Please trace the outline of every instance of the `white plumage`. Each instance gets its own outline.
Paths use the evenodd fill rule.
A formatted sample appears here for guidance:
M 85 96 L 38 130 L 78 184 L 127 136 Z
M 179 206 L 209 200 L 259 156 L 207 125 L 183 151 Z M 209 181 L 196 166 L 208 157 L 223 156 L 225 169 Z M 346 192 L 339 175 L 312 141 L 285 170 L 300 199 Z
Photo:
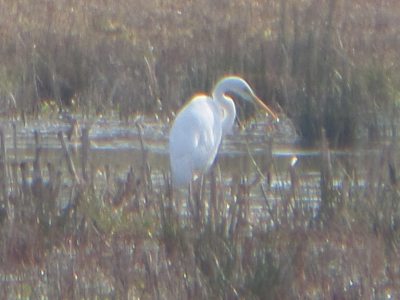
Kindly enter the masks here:
M 253 92 L 248 84 L 242 79 L 238 77 L 226 77 L 219 81 L 212 94 L 212 98 L 205 95 L 197 95 L 180 110 L 173 124 L 170 134 L 169 149 L 173 180 L 174 186 L 179 187 L 188 186 L 191 181 L 196 179 L 206 172 L 214 162 L 220 144 L 222 139 L 226 134 L 231 132 L 236 116 L 236 110 L 233 100 L 225 94 L 230 92 L 239 95 L 248 101 L 252 101 L 260 106 L 269 114 L 278 120 L 276 116 Z

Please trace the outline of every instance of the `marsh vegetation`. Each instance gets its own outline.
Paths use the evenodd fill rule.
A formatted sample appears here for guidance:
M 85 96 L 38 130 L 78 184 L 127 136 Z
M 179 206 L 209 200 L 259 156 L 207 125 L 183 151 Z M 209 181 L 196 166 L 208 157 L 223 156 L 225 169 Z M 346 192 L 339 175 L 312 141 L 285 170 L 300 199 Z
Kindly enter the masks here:
M 0 297 L 6 299 L 381 299 L 398 299 L 400 295 L 398 156 L 398 123 L 400 2 L 394 0 L 381 2 L 332 0 L 314 1 L 121 1 L 18 1 L 0 0 L 0 112 L 3 116 L 0 123 L 0 254 Z M 177 109 L 194 93 L 208 91 L 219 78 L 227 73 L 243 75 L 262 99 L 297 129 L 296 143 L 313 147 L 314 158 L 312 172 L 276 158 L 276 145 L 283 130 L 264 121 L 251 107 L 241 106 L 239 113 L 238 138 L 227 141 L 215 167 L 204 180 L 200 193 L 189 199 L 186 191 L 176 191 L 171 186 L 168 164 L 152 158 L 153 151 L 164 156 L 169 123 Z M 95 161 L 94 147 L 110 144 L 125 149 L 136 148 L 134 163 L 125 152 L 119 165 L 106 159 L 112 152 Z M 255 143 L 247 137 L 250 130 L 258 132 Z M 310 158 L 306 155 L 298 155 L 300 165 Z M 120 144 L 113 144 L 115 137 L 123 137 Z M 238 148 L 246 159 L 238 160 Z M 103 131 L 103 141 L 94 139 Z M 293 138 L 286 146 L 295 147 Z M 56 151 L 50 159 L 48 149 Z M 116 126 L 108 125 L 116 118 Z

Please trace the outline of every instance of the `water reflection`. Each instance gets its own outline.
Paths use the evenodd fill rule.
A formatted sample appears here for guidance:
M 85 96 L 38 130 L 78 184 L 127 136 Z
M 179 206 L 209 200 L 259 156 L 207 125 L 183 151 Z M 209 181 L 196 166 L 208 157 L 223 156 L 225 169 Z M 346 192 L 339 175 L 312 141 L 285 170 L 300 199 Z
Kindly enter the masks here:
M 320 154 L 318 149 L 306 149 L 298 148 L 295 143 L 297 138 L 288 126 L 281 128 L 273 135 L 263 132 L 263 124 L 259 123 L 245 131 L 240 131 L 237 127 L 235 133 L 224 140 L 218 155 L 217 161 L 223 174 L 233 173 L 252 174 L 267 167 L 272 163 L 273 171 L 277 176 L 286 175 L 289 169 L 292 157 L 296 155 L 299 159 L 297 170 L 302 174 L 312 174 L 319 171 L 319 160 Z M 90 137 L 91 141 L 91 164 L 97 167 L 105 165 L 140 168 L 143 163 L 142 141 L 147 154 L 151 169 L 169 172 L 168 148 L 168 124 L 161 122 L 153 122 L 144 123 L 139 127 L 134 124 L 121 123 L 116 119 L 100 119 L 91 125 Z M 69 125 L 61 120 L 46 121 L 40 120 L 31 121 L 28 128 L 23 127 L 22 122 L 16 122 L 16 149 L 13 142 L 13 133 L 10 121 L 2 121 L 1 125 L 6 134 L 6 146 L 8 150 L 8 159 L 27 160 L 33 160 L 35 148 L 33 136 L 35 130 L 39 131 L 41 136 L 41 144 L 45 161 L 58 165 L 63 155 L 57 135 L 59 131 L 65 132 Z M 331 151 L 333 158 L 332 163 L 334 172 L 340 171 L 341 165 L 340 160 L 348 155 L 362 157 L 376 155 L 377 150 L 364 148 L 344 151 Z M 80 164 L 80 142 L 79 137 L 66 142 L 72 151 L 74 160 L 78 168 Z M 140 136 L 138 130 L 142 131 Z
M 251 198 L 255 209 L 259 209 L 258 203 L 267 200 L 273 202 L 289 197 L 295 197 L 288 194 L 293 193 L 293 170 L 291 164 L 293 156 L 298 156 L 298 161 L 295 170 L 299 178 L 296 199 L 301 199 L 312 203 L 320 198 L 319 192 L 321 161 L 319 149 L 303 149 L 296 146 L 296 136 L 286 128 L 280 129 L 273 133 L 265 133 L 263 124 L 259 124 L 241 132 L 237 127 L 235 134 L 227 137 L 224 141 L 217 157 L 217 163 L 221 172 L 221 179 L 228 184 L 235 178 L 246 178 L 250 181 L 254 180 L 261 170 L 264 175 L 260 181 L 261 186 L 265 187 L 265 192 L 258 188 L 252 190 Z M 146 159 L 152 171 L 155 186 L 161 186 L 165 183 L 162 174 L 169 174 L 168 139 L 169 125 L 162 122 L 152 122 L 144 123 L 139 126 L 135 123 L 127 124 L 111 118 L 111 120 L 99 120 L 91 125 L 90 137 L 91 143 L 90 165 L 100 169 L 107 165 L 115 172 L 124 176 L 130 167 L 139 170 Z M 55 168 L 65 169 L 64 155 L 57 137 L 58 132 L 67 130 L 69 125 L 60 120 L 50 122 L 38 120 L 30 123 L 30 127 L 26 128 L 20 123 L 16 122 L 16 144 L 14 138 L 11 123 L 2 122 L 1 126 L 6 134 L 6 147 L 8 151 L 7 157 L 8 161 L 33 161 L 35 154 L 35 142 L 33 136 L 34 130 L 39 131 L 41 136 L 42 158 L 43 163 L 52 163 Z M 331 151 L 332 173 L 339 187 L 344 175 L 351 176 L 351 165 L 348 161 L 362 165 L 364 161 L 370 161 L 376 158 L 380 150 L 364 147 L 359 149 Z M 82 161 L 81 150 L 81 143 L 79 138 L 73 138 L 67 141 L 76 170 L 80 174 Z

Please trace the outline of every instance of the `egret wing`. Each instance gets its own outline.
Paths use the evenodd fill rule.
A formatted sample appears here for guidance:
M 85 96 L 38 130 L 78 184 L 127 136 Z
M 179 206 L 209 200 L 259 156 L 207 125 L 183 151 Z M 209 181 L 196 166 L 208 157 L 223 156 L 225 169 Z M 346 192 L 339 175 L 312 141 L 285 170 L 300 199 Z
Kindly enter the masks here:
M 218 105 L 213 99 L 205 96 L 197 96 L 182 109 L 175 120 L 170 135 L 170 155 L 172 171 L 174 176 L 174 180 L 177 185 L 186 185 L 196 176 L 200 175 L 206 171 L 214 161 L 221 139 L 222 130 L 221 127 L 221 116 Z

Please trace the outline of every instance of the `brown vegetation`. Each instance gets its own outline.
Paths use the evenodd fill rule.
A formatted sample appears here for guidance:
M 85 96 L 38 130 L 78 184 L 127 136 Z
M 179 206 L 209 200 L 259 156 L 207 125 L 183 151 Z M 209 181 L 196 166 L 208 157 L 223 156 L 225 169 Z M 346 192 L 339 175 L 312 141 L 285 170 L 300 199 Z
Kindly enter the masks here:
M 105 1 L 20 1 L 0 0 L 0 100 L 2 114 L 23 110 L 38 115 L 42 98 L 53 97 L 57 104 L 65 109 L 61 90 L 64 85 L 76 96 L 79 108 L 86 115 L 114 109 L 126 120 L 136 111 L 158 113 L 171 114 L 194 92 L 209 90 L 219 77 L 228 73 L 240 74 L 248 80 L 260 96 L 276 109 L 280 108 L 293 119 L 305 141 L 315 144 L 320 140 L 321 158 L 320 184 L 317 189 L 320 201 L 316 206 L 298 197 L 302 175 L 291 168 L 292 187 L 290 193 L 280 192 L 283 199 L 278 203 L 263 202 L 264 215 L 255 217 L 249 210 L 249 195 L 253 189 L 263 188 L 269 194 L 268 179 L 261 176 L 255 179 L 246 174 L 231 176 L 233 180 L 221 181 L 213 174 L 205 182 L 204 194 L 196 195 L 196 204 L 209 203 L 200 214 L 185 208 L 171 187 L 167 174 L 159 187 L 155 183 L 143 152 L 143 167 L 137 170 L 127 167 L 124 177 L 106 165 L 101 176 L 91 167 L 87 130 L 82 131 L 83 157 L 81 166 L 76 169 L 68 153 L 63 134 L 59 135 L 61 147 L 64 151 L 62 173 L 59 165 L 42 166 L 40 136 L 35 137 L 37 149 L 34 160 L 12 161 L 5 151 L 4 132 L 0 131 L 1 144 L 0 171 L 0 243 L 1 267 L 0 298 L 11 299 L 209 299 L 399 299 L 399 220 L 398 163 L 396 137 L 397 113 L 400 5 L 397 0 L 381 1 L 310 0 L 306 1 Z M 346 145 L 361 137 L 386 136 L 393 136 L 392 144 L 380 150 L 377 157 L 350 155 L 344 159 L 341 175 L 333 174 L 328 144 Z
M 100 3 L 96 1 L 12 1 L 2 0 L 1 5 L 1 45 L 0 97 L 4 114 L 14 108 L 36 114 L 42 97 L 54 97 L 59 106 L 65 106 L 75 94 L 78 102 L 85 113 L 103 113 L 110 109 L 119 110 L 121 118 L 129 118 L 134 112 L 161 112 L 168 115 L 182 105 L 194 92 L 210 90 L 218 78 L 228 73 L 240 74 L 248 80 L 262 98 L 276 109 L 280 106 L 295 122 L 305 142 L 313 143 L 320 138 L 320 131 L 323 126 L 332 145 L 348 145 L 361 135 L 375 137 L 388 134 L 395 121 L 397 108 L 393 100 L 397 97 L 399 82 L 398 54 L 400 21 L 398 16 L 399 4 L 394 0 L 377 3 L 373 1 L 316 0 L 302 1 L 169 1 L 117 1 Z
M 290 168 L 290 188 L 272 189 L 269 184 L 271 169 L 267 164 L 265 174 L 260 173 L 254 178 L 249 174 L 219 176 L 217 170 L 213 170 L 203 183 L 202 193 L 187 199 L 185 191 L 173 191 L 168 176 L 162 177 L 149 169 L 145 153 L 142 166 L 136 169 L 127 167 L 125 175 L 114 170 L 112 166 L 103 166 L 101 174 L 91 164 L 87 129 L 83 129 L 81 166 L 75 166 L 61 132 L 59 136 L 62 152 L 61 165 L 50 163 L 44 169 L 39 132 L 35 132 L 36 152 L 34 160 L 24 159 L 21 164 L 2 151 L 0 252 L 2 257 L 0 298 L 26 299 L 39 297 L 69 299 L 99 298 L 104 299 L 251 299 L 368 299 L 397 298 L 400 284 L 398 251 L 400 244 L 398 225 L 400 212 L 396 170 L 398 158 L 395 144 L 383 148 L 377 156 L 350 154 L 341 159 L 341 175 L 333 174 L 331 162 L 339 158 L 331 156 L 325 139 L 320 148 L 321 153 L 320 182 L 318 187 L 308 187 L 306 175 L 297 172 L 295 165 Z M 265 195 L 260 213 L 256 213 L 250 203 L 250 195 L 260 187 Z M 300 195 L 317 193 L 320 200 L 316 203 Z

